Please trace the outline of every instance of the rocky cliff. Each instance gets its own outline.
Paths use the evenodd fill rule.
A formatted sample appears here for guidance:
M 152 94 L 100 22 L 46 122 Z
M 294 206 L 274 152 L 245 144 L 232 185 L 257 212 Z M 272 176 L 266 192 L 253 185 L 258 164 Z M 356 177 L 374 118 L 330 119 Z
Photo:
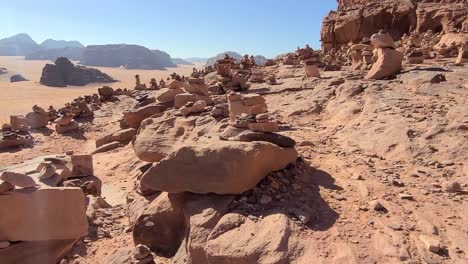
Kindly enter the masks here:
M 468 12 L 466 0 L 351 0 L 338 0 L 338 11 L 332 11 L 323 20 L 321 33 L 322 47 L 327 51 L 333 48 L 339 47 L 350 42 L 358 42 L 364 38 L 369 37 L 374 33 L 381 29 L 385 29 L 390 32 L 393 38 L 398 40 L 405 34 L 412 32 L 425 32 L 431 30 L 437 33 L 442 32 L 446 33 L 463 31 L 468 32 Z

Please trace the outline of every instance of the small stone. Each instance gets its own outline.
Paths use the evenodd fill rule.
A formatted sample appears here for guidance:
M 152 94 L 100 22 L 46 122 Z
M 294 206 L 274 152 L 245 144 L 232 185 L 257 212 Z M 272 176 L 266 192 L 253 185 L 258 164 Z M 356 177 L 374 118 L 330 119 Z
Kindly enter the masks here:
M 45 166 L 41 169 L 41 170 L 38 177 L 41 180 L 45 180 L 51 178 L 55 173 L 55 168 L 53 166 L 49 165 Z
M 44 161 L 49 161 L 55 164 L 60 164 L 65 165 L 69 162 L 66 159 L 58 157 L 48 157 L 44 158 Z
M 386 209 L 378 200 L 374 200 L 370 202 L 369 203 L 370 208 L 376 211 L 385 211 Z
M 446 181 L 442 183 L 442 187 L 443 191 L 451 193 L 461 192 L 462 190 L 460 183 L 459 183 L 456 181 Z
M 137 260 L 141 260 L 151 255 L 151 251 L 150 250 L 146 245 L 138 244 L 135 248 L 134 254 L 134 258 Z
M 5 171 L 0 175 L 0 179 L 13 185 L 23 188 L 30 188 L 35 186 L 36 184 L 34 180 L 29 176 L 24 174 L 7 171 Z
M 334 197 L 336 200 L 340 201 L 345 200 L 345 197 L 339 194 L 335 194 Z
M 2 182 L 4 181 L 0 182 L 0 194 L 13 190 L 14 190 L 15 186 L 10 183 L 6 182 Z
M 0 249 L 4 249 L 10 246 L 12 244 L 8 241 L 0 241 Z
M 265 205 L 270 204 L 272 201 L 273 200 L 272 197 L 271 197 L 267 195 L 262 195 L 262 197 L 260 199 L 260 204 Z
M 399 195 L 400 199 L 411 200 L 413 200 L 413 196 L 411 194 L 401 193 Z
M 68 150 L 64 153 L 67 155 L 73 155 L 74 153 L 74 151 L 72 150 Z
M 420 239 L 426 248 L 427 249 L 432 252 L 436 253 L 440 251 L 440 240 L 437 238 L 424 235 L 420 235 Z
M 364 180 L 364 179 L 361 174 L 355 173 L 354 173 L 351 178 L 351 179 L 356 180 Z

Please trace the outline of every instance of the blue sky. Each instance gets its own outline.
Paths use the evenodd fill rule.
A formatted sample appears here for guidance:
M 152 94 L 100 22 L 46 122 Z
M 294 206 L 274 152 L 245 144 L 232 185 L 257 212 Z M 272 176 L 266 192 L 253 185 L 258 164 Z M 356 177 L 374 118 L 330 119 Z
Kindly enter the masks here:
M 143 45 L 151 49 L 160 49 L 166 51 L 173 57 L 210 57 L 220 52 L 231 50 L 241 53 L 258 54 L 272 57 L 285 52 L 293 51 L 298 46 L 303 46 L 307 43 L 316 48 L 320 48 L 320 30 L 322 18 L 331 10 L 336 8 L 336 0 L 236 0 L 232 1 L 222 0 L 116 0 L 112 1 L 108 0 L 0 0 L 0 17 L 2 21 L 1 38 L 20 33 L 27 33 L 38 43 L 48 38 L 70 40 L 80 40 L 84 45 L 122 43 Z

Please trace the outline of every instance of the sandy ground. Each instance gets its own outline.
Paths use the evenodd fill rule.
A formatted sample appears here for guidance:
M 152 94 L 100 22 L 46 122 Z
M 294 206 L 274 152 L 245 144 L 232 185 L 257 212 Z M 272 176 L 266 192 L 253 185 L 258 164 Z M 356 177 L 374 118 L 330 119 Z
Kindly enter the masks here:
M 46 63 L 51 63 L 45 60 L 35 61 L 26 60 L 22 57 L 4 56 L 0 56 L 0 67 L 8 69 L 8 74 L 0 75 L 0 89 L 1 93 L 0 100 L 0 123 L 8 122 L 10 115 L 25 114 L 30 111 L 31 107 L 36 104 L 45 108 L 51 105 L 60 106 L 78 96 L 95 93 L 102 84 L 90 84 L 86 86 L 69 86 L 65 88 L 60 88 L 50 87 L 39 84 L 42 69 Z M 164 70 L 129 70 L 121 68 L 95 67 L 120 81 L 109 85 L 115 88 L 133 88 L 135 82 L 134 77 L 137 73 L 141 76 L 141 80 L 148 83 L 150 79 L 154 77 L 159 81 L 162 78 L 167 78 L 171 73 L 176 72 L 182 75 L 189 75 L 192 71 L 193 65 L 188 66 L 184 65 Z M 20 74 L 31 81 L 10 83 L 9 78 L 15 74 Z M 199 64 L 194 66 L 200 67 Z

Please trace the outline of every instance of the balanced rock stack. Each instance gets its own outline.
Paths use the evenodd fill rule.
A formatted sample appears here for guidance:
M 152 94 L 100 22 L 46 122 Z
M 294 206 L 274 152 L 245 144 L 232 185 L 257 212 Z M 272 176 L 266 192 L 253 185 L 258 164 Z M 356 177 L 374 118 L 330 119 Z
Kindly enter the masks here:
M 30 128 L 28 120 L 23 116 L 10 116 L 10 124 L 3 124 L 1 129 L 0 140 L 0 149 L 8 148 L 13 147 L 17 147 L 29 144 L 33 142 L 33 139 L 29 132 Z
M 318 68 L 317 66 L 320 62 L 320 54 L 316 52 L 313 51 L 313 49 L 307 46 L 307 47 L 301 50 L 300 49 L 299 55 L 301 60 L 304 65 L 306 76 L 307 77 L 320 77 L 320 73 Z
M 459 52 L 455 63 L 458 64 L 463 64 L 467 62 L 468 62 L 468 43 L 464 43 L 466 44 L 462 44 L 459 50 Z
M 375 62 L 371 69 L 365 77 L 365 79 L 373 79 L 378 80 L 394 76 L 401 71 L 402 68 L 403 54 L 395 49 L 395 45 L 393 40 L 390 35 L 382 31 L 378 33 L 371 36 L 371 42 L 374 47 L 374 54 Z
M 92 155 L 77 155 L 72 157 L 62 156 L 47 156 L 24 162 L 25 163 L 5 168 L 0 174 L 0 215 L 9 217 L 0 217 L 0 242 L 3 246 L 1 250 L 1 263 L 56 263 L 63 256 L 64 252 L 68 251 L 77 240 L 88 234 L 88 221 L 86 215 L 86 209 L 85 194 L 91 193 L 85 186 L 92 185 L 96 187 L 92 195 L 100 195 L 100 181 L 93 176 Z M 68 181 L 78 181 L 83 182 L 82 186 L 67 187 Z
M 369 45 L 361 44 L 354 44 L 349 48 L 347 52 L 349 56 L 350 56 L 352 61 L 352 66 L 350 67 L 354 70 L 358 70 L 360 69 L 365 65 L 372 64 L 372 53 L 373 47 Z
M 174 75 L 174 76 L 167 84 L 166 88 L 162 88 L 158 90 L 155 97 L 158 102 L 170 106 L 174 106 L 175 95 L 179 94 L 184 93 L 183 86 L 184 86 L 184 82 L 180 79 L 180 77 Z
M 34 105 L 32 109 L 33 111 L 27 114 L 26 115 L 26 119 L 28 120 L 30 127 L 34 129 L 43 128 L 47 126 L 49 118 L 49 114 L 42 108 L 36 105 Z
M 235 122 L 238 116 L 242 114 L 251 114 L 255 115 L 262 114 L 267 112 L 267 106 L 265 102 L 265 98 L 259 95 L 255 94 L 242 95 L 238 93 L 234 92 L 230 92 L 227 96 L 229 112 L 230 120 L 231 122 Z
M 190 78 L 185 82 L 184 87 L 185 93 L 179 94 L 175 96 L 175 107 L 180 109 L 181 114 L 185 116 L 189 115 L 191 113 L 197 113 L 203 111 L 207 105 L 212 104 L 213 102 L 208 92 L 208 87 L 205 83 L 203 79 L 199 78 Z
M 261 70 L 257 69 L 253 70 L 252 71 L 252 75 L 249 80 L 250 82 L 261 83 L 265 81 L 264 78 L 265 77 L 263 72 Z
M 52 122 L 56 123 L 55 124 L 55 130 L 57 134 L 62 134 L 73 131 L 77 130 L 79 128 L 79 124 L 74 120 L 73 119 L 73 113 L 71 109 L 66 107 L 62 108 L 61 108 L 59 112 L 60 112 L 61 116 L 60 116 Z

